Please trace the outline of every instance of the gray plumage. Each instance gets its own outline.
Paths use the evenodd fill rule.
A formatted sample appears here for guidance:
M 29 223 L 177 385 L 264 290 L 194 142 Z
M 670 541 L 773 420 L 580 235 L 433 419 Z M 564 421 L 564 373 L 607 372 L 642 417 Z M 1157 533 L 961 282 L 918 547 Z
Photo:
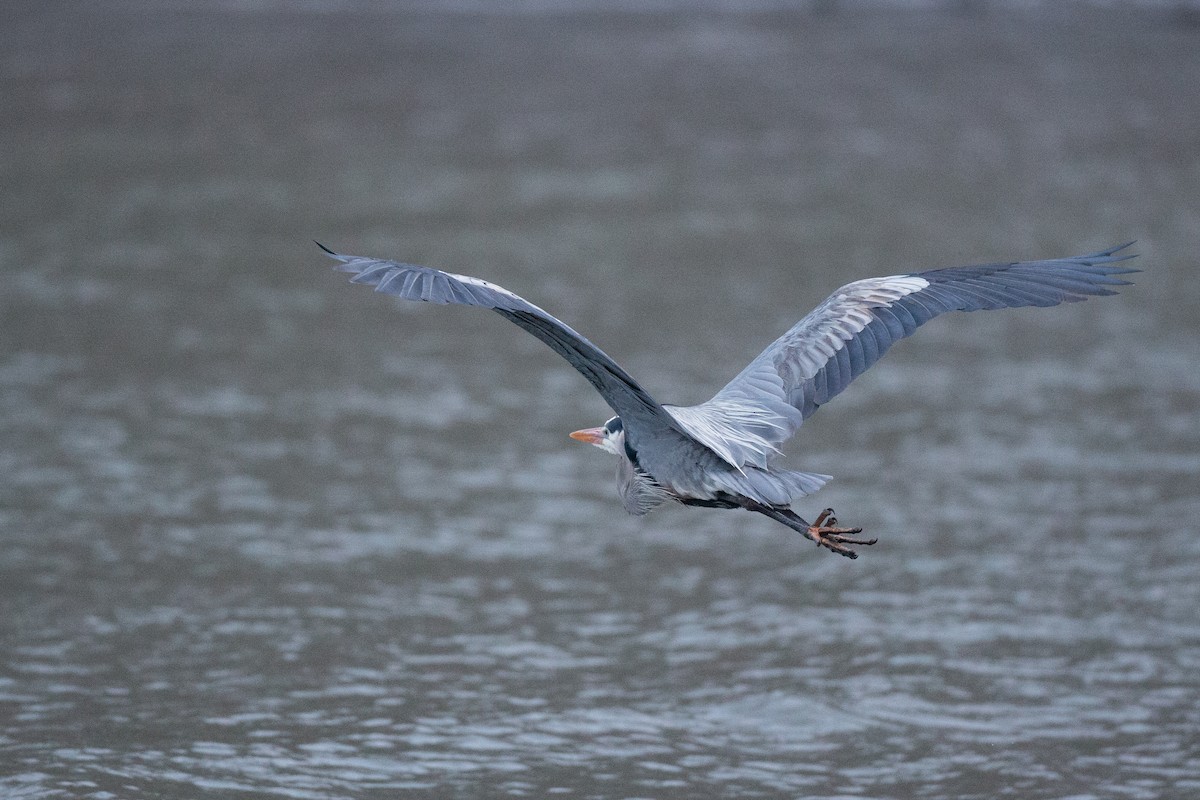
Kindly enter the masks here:
M 672 494 L 630 459 L 625 457 L 619 457 L 616 472 L 618 491 L 626 511 L 635 517 L 644 515 L 673 498 Z
M 830 476 L 780 469 L 774 462 L 781 446 L 815 410 L 841 392 L 895 343 L 935 316 L 946 312 L 1056 305 L 1114 293 L 1113 288 L 1129 283 L 1116 276 L 1137 271 L 1124 265 L 1130 243 L 1091 254 L 1061 259 L 954 267 L 862 280 L 843 286 L 762 352 L 708 402 L 686 407 L 660 404 L 603 351 L 557 318 L 509 291 L 481 279 L 398 262 L 338 254 L 321 246 L 356 283 L 372 285 L 378 292 L 440 304 L 452 303 L 490 308 L 545 342 L 585 377 L 617 415 L 604 429 L 591 429 L 595 444 L 619 456 L 618 486 L 628 512 L 641 515 L 670 498 L 690 505 L 749 508 L 784 522 L 843 555 L 855 555 L 838 542 L 868 543 L 846 538 L 831 517 L 830 526 L 810 526 L 787 508 L 793 501 L 819 489 Z

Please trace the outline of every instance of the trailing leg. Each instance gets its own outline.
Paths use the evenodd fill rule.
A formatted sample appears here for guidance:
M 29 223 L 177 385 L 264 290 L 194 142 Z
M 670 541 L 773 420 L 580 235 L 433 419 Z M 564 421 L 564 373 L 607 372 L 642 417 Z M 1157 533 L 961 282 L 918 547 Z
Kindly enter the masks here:
M 821 547 L 825 547 L 834 552 L 853 559 L 858 557 L 857 552 L 846 545 L 855 545 L 868 546 L 876 543 L 877 539 L 854 539 L 854 535 L 863 532 L 860 527 L 848 528 L 838 527 L 838 520 L 833 515 L 833 509 L 824 509 L 812 525 L 790 509 L 768 506 L 746 498 L 741 505 L 747 509 L 767 516 L 801 533 Z

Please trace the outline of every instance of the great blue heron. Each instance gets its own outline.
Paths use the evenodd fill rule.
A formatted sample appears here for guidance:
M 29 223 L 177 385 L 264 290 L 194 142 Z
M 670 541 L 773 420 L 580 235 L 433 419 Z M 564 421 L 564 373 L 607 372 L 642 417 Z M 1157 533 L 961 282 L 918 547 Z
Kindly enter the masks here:
M 755 511 L 790 527 L 832 551 L 856 559 L 852 545 L 869 545 L 877 541 L 854 538 L 862 529 L 840 527 L 828 508 L 810 524 L 789 508 L 794 501 L 818 490 L 831 476 L 777 468 L 774 461 L 782 444 L 818 409 L 874 363 L 896 342 L 943 312 L 1054 305 L 1114 293 L 1110 287 L 1129 284 L 1115 275 L 1138 271 L 1118 264 L 1134 256 L 1117 254 L 1133 242 L 1091 254 L 1061 259 L 954 267 L 861 280 L 843 286 L 769 346 L 709 401 L 688 407 L 660 404 L 603 351 L 563 322 L 510 291 L 481 279 L 393 261 L 339 254 L 319 244 L 355 282 L 374 286 L 376 291 L 410 300 L 478 306 L 493 310 L 543 341 L 581 372 L 616 414 L 602 426 L 573 432 L 570 436 L 618 456 L 618 489 L 629 513 L 642 516 L 668 500 L 694 506 Z

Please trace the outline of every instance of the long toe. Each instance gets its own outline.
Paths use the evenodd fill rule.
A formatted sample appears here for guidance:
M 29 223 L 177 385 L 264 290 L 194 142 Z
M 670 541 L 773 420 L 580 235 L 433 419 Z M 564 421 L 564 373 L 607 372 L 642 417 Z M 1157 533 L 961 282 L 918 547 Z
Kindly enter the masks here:
M 825 509 L 817 518 L 815 523 L 808 528 L 807 534 L 817 545 L 849 558 L 857 558 L 858 553 L 846 545 L 869 546 L 878 542 L 875 538 L 868 539 L 856 538 L 855 535 L 862 532 L 862 527 L 840 527 L 832 509 Z
M 867 546 L 877 543 L 878 539 L 876 538 L 867 539 L 855 538 L 849 536 L 837 535 L 828 537 L 841 544 L 849 544 Z
M 851 559 L 858 559 L 858 553 L 850 548 L 829 539 L 823 539 L 819 544 L 829 549 L 833 552 L 842 555 Z

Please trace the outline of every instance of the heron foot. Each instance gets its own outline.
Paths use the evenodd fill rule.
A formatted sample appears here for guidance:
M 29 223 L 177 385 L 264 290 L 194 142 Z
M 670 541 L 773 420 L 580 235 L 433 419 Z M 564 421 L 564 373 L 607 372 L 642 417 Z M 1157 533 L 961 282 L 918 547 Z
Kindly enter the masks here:
M 858 557 L 858 553 L 846 545 L 858 545 L 867 546 L 875 544 L 878 540 L 874 538 L 868 540 L 853 537 L 863 531 L 861 527 L 846 528 L 838 526 L 838 522 L 831 507 L 821 512 L 812 525 L 808 527 L 805 535 L 812 540 L 820 547 L 825 547 L 834 552 L 849 558 L 854 559 Z

